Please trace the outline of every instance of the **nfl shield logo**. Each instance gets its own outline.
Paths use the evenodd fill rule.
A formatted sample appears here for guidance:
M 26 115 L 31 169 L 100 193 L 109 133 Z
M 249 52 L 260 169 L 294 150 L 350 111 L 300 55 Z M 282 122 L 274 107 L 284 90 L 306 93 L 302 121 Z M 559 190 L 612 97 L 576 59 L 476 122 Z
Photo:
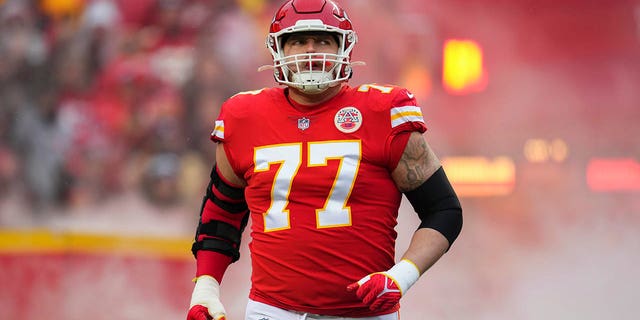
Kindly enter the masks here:
M 298 123 L 297 126 L 300 130 L 304 130 L 308 129 L 310 124 L 310 120 L 307 118 L 303 117 L 303 118 L 298 119 Z

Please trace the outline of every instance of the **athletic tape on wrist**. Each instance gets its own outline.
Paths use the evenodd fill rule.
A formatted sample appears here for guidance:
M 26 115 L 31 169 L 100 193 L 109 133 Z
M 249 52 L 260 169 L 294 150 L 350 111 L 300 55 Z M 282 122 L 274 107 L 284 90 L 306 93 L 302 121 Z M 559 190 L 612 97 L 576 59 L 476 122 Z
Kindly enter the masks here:
M 220 293 L 219 284 L 217 280 L 210 276 L 201 276 L 196 279 L 196 283 L 193 291 L 190 306 L 191 308 L 195 305 L 202 305 L 208 307 L 209 302 L 212 298 L 219 299 Z
M 414 263 L 407 259 L 403 259 L 385 273 L 394 280 L 398 286 L 401 291 L 401 294 L 404 295 L 415 282 L 419 279 L 420 275 L 419 269 Z

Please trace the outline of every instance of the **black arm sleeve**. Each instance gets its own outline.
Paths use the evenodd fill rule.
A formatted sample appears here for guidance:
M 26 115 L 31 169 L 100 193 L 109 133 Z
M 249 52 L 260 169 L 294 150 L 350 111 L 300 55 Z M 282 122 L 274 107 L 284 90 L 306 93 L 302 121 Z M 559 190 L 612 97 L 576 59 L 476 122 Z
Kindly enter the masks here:
M 405 195 L 422 221 L 419 228 L 430 228 L 436 230 L 445 236 L 451 246 L 458 236 L 462 228 L 463 221 L 462 210 L 459 200 L 442 167 L 440 167 L 433 175 L 417 188 L 411 191 L 405 193 Z

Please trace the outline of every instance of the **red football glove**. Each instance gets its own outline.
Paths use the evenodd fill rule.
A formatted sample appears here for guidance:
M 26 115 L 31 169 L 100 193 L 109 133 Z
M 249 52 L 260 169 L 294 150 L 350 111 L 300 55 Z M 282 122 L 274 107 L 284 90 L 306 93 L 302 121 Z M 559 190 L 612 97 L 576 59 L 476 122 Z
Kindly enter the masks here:
M 369 274 L 358 281 L 349 285 L 346 289 L 351 292 L 355 291 L 356 295 L 373 311 L 384 311 L 392 308 L 399 303 L 400 299 L 403 295 L 418 279 L 420 275 L 418 268 L 406 258 L 387 271 Z
M 209 315 L 208 310 L 207 308 L 201 305 L 196 305 L 192 307 L 191 307 L 189 311 L 187 316 L 187 320 L 212 320 L 213 318 Z
M 226 314 L 225 310 L 219 299 L 219 284 L 213 277 L 207 276 L 201 276 L 197 278 L 192 297 L 187 317 L 187 320 L 226 320 L 225 314 Z

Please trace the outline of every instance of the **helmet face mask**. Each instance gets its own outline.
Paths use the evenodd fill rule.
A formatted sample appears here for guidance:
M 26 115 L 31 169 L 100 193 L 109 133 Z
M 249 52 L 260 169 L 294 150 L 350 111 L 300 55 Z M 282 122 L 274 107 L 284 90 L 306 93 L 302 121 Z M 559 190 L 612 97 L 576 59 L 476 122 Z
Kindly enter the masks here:
M 351 75 L 351 67 L 350 62 L 351 52 L 357 40 L 356 35 L 346 14 L 336 3 L 330 0 L 290 0 L 281 7 L 274 17 L 266 43 L 274 61 L 274 78 L 278 83 L 292 87 L 309 94 L 316 94 L 349 79 Z M 303 53 L 286 56 L 284 52 L 285 41 L 293 34 L 302 32 L 331 33 L 338 42 L 338 50 L 334 53 Z
M 329 54 L 325 53 L 321 54 L 313 53 L 309 54 L 301 54 L 291 55 L 283 58 L 283 62 L 280 64 L 283 71 L 285 79 L 283 80 L 286 84 L 294 86 L 303 92 L 312 93 L 316 93 L 321 92 L 332 85 L 344 80 L 335 76 L 340 69 L 339 65 L 344 64 L 336 54 Z

